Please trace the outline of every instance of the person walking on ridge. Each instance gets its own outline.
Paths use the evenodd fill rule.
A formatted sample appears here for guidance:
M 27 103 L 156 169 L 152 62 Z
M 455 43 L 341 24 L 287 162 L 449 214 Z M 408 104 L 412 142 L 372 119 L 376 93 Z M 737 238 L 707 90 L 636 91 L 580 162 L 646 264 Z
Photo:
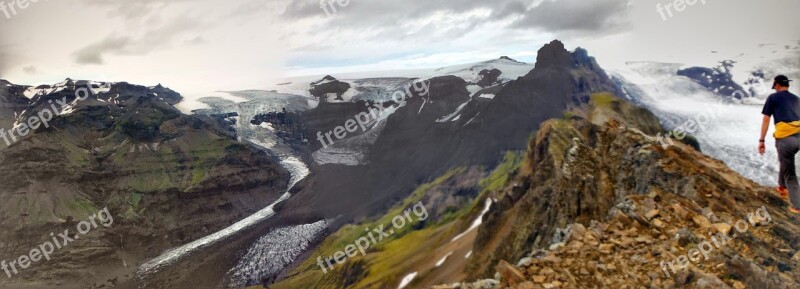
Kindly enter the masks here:
M 784 200 L 788 198 L 790 202 L 789 212 L 800 214 L 800 186 L 796 173 L 795 156 L 800 150 L 800 98 L 789 91 L 791 81 L 785 75 L 780 75 L 774 78 L 773 88 L 776 92 L 768 97 L 762 110 L 763 118 L 758 150 L 762 156 L 765 152 L 765 139 L 769 126 L 770 119 L 774 117 L 776 146 L 779 158 L 780 169 L 778 179 L 778 191 Z

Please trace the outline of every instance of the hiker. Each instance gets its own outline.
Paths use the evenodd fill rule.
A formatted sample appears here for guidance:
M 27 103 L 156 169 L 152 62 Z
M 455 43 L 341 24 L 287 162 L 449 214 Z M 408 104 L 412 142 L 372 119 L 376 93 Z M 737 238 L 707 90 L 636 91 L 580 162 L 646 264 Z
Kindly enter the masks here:
M 785 201 L 788 197 L 790 201 L 789 211 L 793 213 L 800 213 L 800 185 L 797 178 L 795 163 L 795 155 L 800 149 L 800 98 L 788 91 L 791 81 L 785 75 L 780 75 L 774 78 L 773 89 L 777 91 L 767 98 L 762 112 L 763 119 L 758 149 L 760 154 L 765 154 L 765 138 L 769 125 L 770 118 L 774 116 L 776 146 L 779 158 L 780 168 L 778 179 L 778 192 Z

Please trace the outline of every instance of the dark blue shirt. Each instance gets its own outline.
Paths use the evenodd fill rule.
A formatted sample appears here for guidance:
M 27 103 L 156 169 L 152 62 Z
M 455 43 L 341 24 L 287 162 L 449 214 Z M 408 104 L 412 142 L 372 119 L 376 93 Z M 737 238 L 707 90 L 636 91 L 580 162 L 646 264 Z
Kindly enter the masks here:
M 761 114 L 771 116 L 774 118 L 774 123 L 796 121 L 800 120 L 800 98 L 793 94 L 787 91 L 783 91 L 772 94 L 768 97 Z

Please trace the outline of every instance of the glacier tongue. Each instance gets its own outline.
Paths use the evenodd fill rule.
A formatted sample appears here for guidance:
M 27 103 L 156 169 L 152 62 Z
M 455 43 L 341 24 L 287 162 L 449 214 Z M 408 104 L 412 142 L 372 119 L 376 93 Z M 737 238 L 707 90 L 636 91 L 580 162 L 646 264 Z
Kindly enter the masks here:
M 265 208 L 230 226 L 217 232 L 184 245 L 170 250 L 140 266 L 137 273 L 140 277 L 149 275 L 158 271 L 165 266 L 169 265 L 192 253 L 210 246 L 226 239 L 243 230 L 272 217 L 275 213 L 274 206 L 286 200 L 292 196 L 289 192 L 294 185 L 308 175 L 309 171 L 303 162 L 295 157 L 288 157 L 280 162 L 292 175 L 290 183 L 286 191 L 281 197 Z
M 176 248 L 171 249 L 139 266 L 137 274 L 141 279 L 193 253 L 228 239 L 236 234 L 268 219 L 275 215 L 274 207 L 279 203 L 291 198 L 290 190 L 310 173 L 309 168 L 299 158 L 294 155 L 292 150 L 280 142 L 279 138 L 269 129 L 253 126 L 248 121 L 261 111 L 276 111 L 284 107 L 295 109 L 305 109 L 302 98 L 269 92 L 254 91 L 240 92 L 245 101 L 237 103 L 226 99 L 214 98 L 201 99 L 215 111 L 220 112 L 236 112 L 240 116 L 236 126 L 237 134 L 248 141 L 267 150 L 281 159 L 280 164 L 290 173 L 291 177 L 285 193 L 265 208 L 219 231 Z

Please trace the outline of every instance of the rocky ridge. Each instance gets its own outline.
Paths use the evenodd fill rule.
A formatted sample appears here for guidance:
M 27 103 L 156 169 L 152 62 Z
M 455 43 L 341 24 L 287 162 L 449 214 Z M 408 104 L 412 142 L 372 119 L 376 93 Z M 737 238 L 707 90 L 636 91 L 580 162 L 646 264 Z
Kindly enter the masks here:
M 623 126 L 616 120 L 594 124 L 582 119 L 554 120 L 544 124 L 531 144 L 525 163 L 513 185 L 499 192 L 499 200 L 484 220 L 475 249 L 479 256 L 473 262 L 474 278 L 494 274 L 495 279 L 436 286 L 432 288 L 767 288 L 792 288 L 800 285 L 800 239 L 792 233 L 800 229 L 798 217 L 787 212 L 785 203 L 770 190 L 738 175 L 723 164 L 683 144 L 663 149 L 653 138 L 636 128 Z M 698 248 L 706 249 L 708 258 L 698 252 Z M 505 260 L 518 260 L 515 267 Z M 678 264 L 689 264 L 685 270 Z

